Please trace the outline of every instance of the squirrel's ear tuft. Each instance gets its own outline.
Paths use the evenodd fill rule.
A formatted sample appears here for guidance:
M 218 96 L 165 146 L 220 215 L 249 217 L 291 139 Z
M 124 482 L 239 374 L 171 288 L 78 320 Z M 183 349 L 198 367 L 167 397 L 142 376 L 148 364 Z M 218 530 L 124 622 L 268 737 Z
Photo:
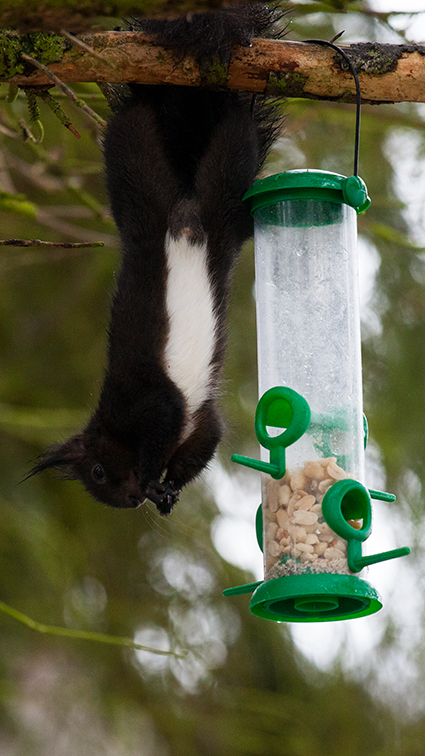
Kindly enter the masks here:
M 56 444 L 50 447 L 38 458 L 39 460 L 21 482 L 28 480 L 32 476 L 49 469 L 53 469 L 59 472 L 61 477 L 68 479 L 74 479 L 78 478 L 75 467 L 77 463 L 82 461 L 84 456 L 85 451 L 81 433 L 71 437 L 66 441 L 60 444 Z

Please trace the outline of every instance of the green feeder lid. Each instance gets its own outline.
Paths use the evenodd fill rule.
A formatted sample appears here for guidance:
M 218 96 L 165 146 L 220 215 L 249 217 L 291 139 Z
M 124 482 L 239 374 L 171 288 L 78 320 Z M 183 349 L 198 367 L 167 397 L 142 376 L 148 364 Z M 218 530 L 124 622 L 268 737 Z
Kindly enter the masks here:
M 346 177 L 342 175 L 326 171 L 306 169 L 308 170 L 293 170 L 278 174 L 256 181 L 246 193 L 243 199 L 248 202 L 252 214 L 258 209 L 287 200 L 302 199 L 312 199 L 330 201 L 336 203 L 344 203 L 354 208 L 357 213 L 364 212 L 369 206 L 371 202 L 367 192 L 367 188 L 363 180 L 357 176 Z

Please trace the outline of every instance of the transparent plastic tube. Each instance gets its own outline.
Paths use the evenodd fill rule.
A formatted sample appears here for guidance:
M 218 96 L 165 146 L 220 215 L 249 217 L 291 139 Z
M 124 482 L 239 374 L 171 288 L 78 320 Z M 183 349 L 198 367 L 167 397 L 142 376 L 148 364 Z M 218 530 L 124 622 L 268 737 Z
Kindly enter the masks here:
M 270 387 L 281 385 L 293 388 L 309 402 L 312 417 L 309 430 L 286 451 L 287 471 L 285 477 L 279 482 L 263 474 L 263 502 L 265 579 L 302 572 L 334 572 L 349 574 L 345 541 L 332 532 L 322 516 L 321 502 L 325 493 L 333 483 L 347 477 L 364 481 L 364 436 L 361 367 L 361 352 L 355 209 L 343 202 L 315 199 L 289 199 L 254 210 L 259 388 L 260 397 Z

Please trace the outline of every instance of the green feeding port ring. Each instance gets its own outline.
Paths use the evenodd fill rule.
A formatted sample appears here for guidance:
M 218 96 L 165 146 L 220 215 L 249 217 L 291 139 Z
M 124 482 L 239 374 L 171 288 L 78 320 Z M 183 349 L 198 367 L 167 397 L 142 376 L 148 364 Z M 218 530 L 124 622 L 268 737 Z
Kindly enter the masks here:
M 333 484 L 325 494 L 322 503 L 322 514 L 329 527 L 338 535 L 347 541 L 347 549 L 348 567 L 353 572 L 359 572 L 365 567 L 373 564 L 408 555 L 410 551 L 409 547 L 404 547 L 372 555 L 362 556 L 362 542 L 369 537 L 372 527 L 372 518 L 371 495 L 375 498 L 378 493 L 380 499 L 387 495 L 383 492 L 369 491 L 358 481 L 351 479 L 344 479 Z M 361 527 L 354 527 L 349 523 L 354 520 L 361 521 Z
M 258 403 L 255 418 L 255 430 L 258 441 L 265 448 L 271 450 L 279 446 L 288 447 L 297 441 L 306 431 L 310 423 L 311 415 L 309 406 L 305 399 L 295 391 L 287 387 L 278 386 L 272 388 L 265 392 Z M 266 427 L 286 428 L 280 435 L 271 436 Z
M 293 170 L 278 174 L 256 181 L 246 193 L 243 198 L 249 205 L 252 214 L 259 209 L 274 205 L 286 200 L 309 199 L 349 205 L 358 213 L 364 212 L 370 205 L 367 188 L 362 179 L 357 176 L 346 177 L 340 174 L 319 170 Z
M 344 479 L 333 484 L 326 493 L 322 501 L 322 513 L 330 528 L 342 538 L 348 541 L 352 539 L 359 541 L 364 541 L 370 536 L 372 525 L 372 512 L 370 495 L 367 489 L 358 481 L 351 479 Z M 361 528 L 355 528 L 349 524 L 349 520 L 362 521 Z
M 310 408 L 306 400 L 294 390 L 283 386 L 275 386 L 265 392 L 258 402 L 255 417 L 255 430 L 258 441 L 262 446 L 270 451 L 270 462 L 264 462 L 236 454 L 231 455 L 231 460 L 237 463 L 271 475 L 274 479 L 281 479 L 286 473 L 286 448 L 299 439 L 306 431 L 309 426 L 311 418 Z M 270 435 L 267 427 L 284 428 L 283 432 L 277 435 Z

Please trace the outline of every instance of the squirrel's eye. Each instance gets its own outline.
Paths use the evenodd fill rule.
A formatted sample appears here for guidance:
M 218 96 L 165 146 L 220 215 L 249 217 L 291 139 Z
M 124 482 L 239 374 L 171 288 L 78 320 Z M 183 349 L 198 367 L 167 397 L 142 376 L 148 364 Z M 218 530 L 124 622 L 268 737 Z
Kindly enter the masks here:
M 103 482 L 105 478 L 105 474 L 104 470 L 102 466 L 98 464 L 94 467 L 92 471 L 92 475 L 93 479 L 97 482 Z

